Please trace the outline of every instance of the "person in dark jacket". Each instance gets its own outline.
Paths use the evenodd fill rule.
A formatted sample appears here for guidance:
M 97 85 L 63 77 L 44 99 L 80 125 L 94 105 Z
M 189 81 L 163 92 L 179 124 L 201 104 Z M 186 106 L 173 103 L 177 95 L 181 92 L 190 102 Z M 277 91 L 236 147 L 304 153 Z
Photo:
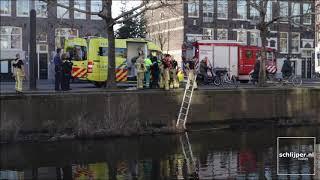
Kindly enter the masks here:
M 61 57 L 63 61 L 62 66 L 62 90 L 64 91 L 71 90 L 70 85 L 71 74 L 72 70 L 72 66 L 73 64 L 70 59 L 67 55 L 67 54 L 63 53 Z
M 54 58 L 55 70 L 55 90 L 58 91 L 60 90 L 60 86 L 62 89 L 62 65 L 61 54 L 61 50 L 59 47 L 56 51 L 57 53 Z
M 256 63 L 254 67 L 254 70 L 252 74 L 253 82 L 258 82 L 259 77 L 260 65 L 260 59 L 257 59 Z
M 205 85 L 208 84 L 208 75 L 207 70 L 208 72 L 208 66 L 207 61 L 208 63 L 208 59 L 206 56 L 205 58 L 201 60 L 200 65 L 200 74 L 202 75 L 203 81 L 203 82 Z
M 292 69 L 293 71 L 291 64 L 289 56 L 283 63 L 282 69 L 281 70 L 283 77 L 283 78 L 287 79 L 288 78 L 292 75 Z
M 159 83 L 159 79 L 160 71 L 159 64 L 157 58 L 158 57 L 152 56 L 151 59 L 152 63 L 151 67 L 151 71 L 152 79 L 151 88 L 160 88 Z

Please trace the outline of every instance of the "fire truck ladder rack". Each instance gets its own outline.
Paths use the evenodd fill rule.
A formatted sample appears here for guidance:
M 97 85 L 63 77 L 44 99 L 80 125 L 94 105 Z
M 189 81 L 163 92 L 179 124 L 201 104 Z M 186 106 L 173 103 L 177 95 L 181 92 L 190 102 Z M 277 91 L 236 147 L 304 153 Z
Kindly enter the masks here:
M 181 125 L 185 130 L 186 128 L 186 123 L 189 110 L 191 102 L 194 89 L 194 86 L 196 81 L 197 75 L 194 76 L 194 79 L 191 79 L 189 74 L 188 78 L 184 93 L 183 99 L 181 105 L 178 117 L 176 125 L 177 128 L 181 128 Z
M 199 176 L 195 161 L 192 150 L 189 140 L 187 132 L 185 132 L 185 134 L 180 136 L 180 141 L 184 157 L 186 161 L 187 166 L 187 170 L 189 174 L 190 175 L 195 176 Z M 194 176 L 193 178 L 195 178 Z

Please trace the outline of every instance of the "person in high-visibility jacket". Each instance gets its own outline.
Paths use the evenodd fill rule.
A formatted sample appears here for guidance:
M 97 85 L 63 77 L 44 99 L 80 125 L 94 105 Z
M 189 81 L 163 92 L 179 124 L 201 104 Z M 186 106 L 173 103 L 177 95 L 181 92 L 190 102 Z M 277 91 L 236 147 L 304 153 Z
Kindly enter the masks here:
M 149 56 L 148 59 L 147 57 L 144 61 L 144 64 L 146 69 L 145 73 L 146 87 L 149 88 L 150 86 L 151 70 L 152 61 L 151 60 Z
M 136 62 L 135 65 L 137 72 L 137 88 L 139 89 L 143 89 L 144 73 L 145 75 L 146 69 L 144 62 L 144 55 L 142 51 L 139 51 L 139 57 L 138 57 Z
M 177 75 L 177 70 L 178 64 L 177 62 L 173 57 L 172 55 L 171 61 L 172 69 L 171 67 L 170 73 L 171 77 L 171 81 L 170 88 L 179 88 L 179 83 Z

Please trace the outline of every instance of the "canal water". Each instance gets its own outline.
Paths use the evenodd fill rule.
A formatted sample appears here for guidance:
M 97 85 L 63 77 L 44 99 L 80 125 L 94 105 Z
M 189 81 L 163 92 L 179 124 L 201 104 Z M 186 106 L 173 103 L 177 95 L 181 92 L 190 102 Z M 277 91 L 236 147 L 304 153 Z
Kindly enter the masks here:
M 140 179 L 156 180 L 161 179 L 207 179 L 320 179 L 316 172 L 320 170 L 320 164 L 316 160 L 308 161 L 297 161 L 293 159 L 279 160 L 279 168 L 277 164 L 277 146 L 290 152 L 296 148 L 296 142 L 304 145 L 304 149 L 313 150 L 313 141 L 292 140 L 277 142 L 278 137 L 317 137 L 316 148 L 319 148 L 320 127 L 312 126 L 308 127 L 277 127 L 259 128 L 192 131 L 185 134 L 175 135 L 162 135 L 120 138 L 110 138 L 102 140 L 74 140 L 58 142 L 38 143 L 26 143 L 1 145 L 1 164 L 0 179 L 117 179 L 121 180 Z M 317 174 L 315 175 L 277 175 L 277 169 L 283 174 Z

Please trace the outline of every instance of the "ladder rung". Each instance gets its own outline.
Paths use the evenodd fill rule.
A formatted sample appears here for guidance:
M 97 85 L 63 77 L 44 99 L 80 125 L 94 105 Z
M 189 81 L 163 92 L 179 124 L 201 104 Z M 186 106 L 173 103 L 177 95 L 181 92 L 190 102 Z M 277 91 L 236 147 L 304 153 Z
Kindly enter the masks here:
M 179 114 L 182 115 L 186 116 L 186 114 L 182 113 Z
M 188 108 L 182 107 L 180 108 L 182 109 L 186 109 Z

